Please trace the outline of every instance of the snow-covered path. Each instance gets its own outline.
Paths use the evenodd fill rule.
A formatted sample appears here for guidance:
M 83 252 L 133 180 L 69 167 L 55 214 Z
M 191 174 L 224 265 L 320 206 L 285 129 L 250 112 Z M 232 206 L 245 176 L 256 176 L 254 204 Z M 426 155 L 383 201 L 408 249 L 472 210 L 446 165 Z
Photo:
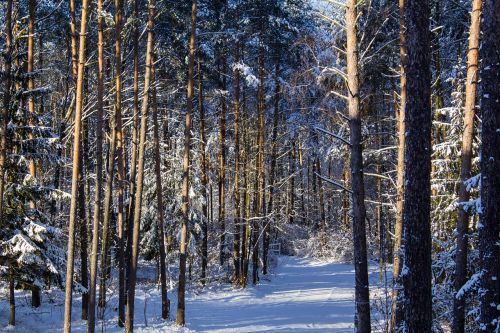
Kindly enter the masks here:
M 278 266 L 269 278 L 262 279 L 257 286 L 250 286 L 246 289 L 235 289 L 230 286 L 213 286 L 203 289 L 192 289 L 187 292 L 186 307 L 186 328 L 178 328 L 172 321 L 166 322 L 161 319 L 161 298 L 156 284 L 147 279 L 139 284 L 136 294 L 135 323 L 135 332 L 146 333 L 181 332 L 220 332 L 224 333 L 263 332 L 353 332 L 354 308 L 354 270 L 352 265 L 333 263 L 322 263 L 309 259 L 293 257 L 280 257 Z M 17 323 L 16 327 L 6 327 L 8 312 L 5 288 L 0 303 L 0 332 L 37 332 L 42 333 L 62 332 L 63 306 L 63 294 L 61 290 L 46 291 L 43 295 L 42 306 L 38 309 L 31 309 L 27 292 L 16 291 L 16 311 Z M 112 292 L 106 311 L 106 321 L 99 320 L 97 332 L 122 333 L 123 329 L 117 328 L 117 296 Z M 81 311 L 81 297 L 74 297 L 72 332 L 81 333 L 86 332 L 86 322 L 79 319 Z M 175 316 L 177 293 L 169 292 L 171 303 L 171 318 Z M 154 276 L 154 267 L 141 267 L 141 275 Z M 377 281 L 376 267 L 371 267 L 370 284 Z
M 354 296 L 354 276 L 353 265 L 316 263 L 310 260 L 293 257 L 281 257 L 281 262 L 274 277 L 269 281 L 262 281 L 257 287 L 246 290 L 236 291 L 229 289 L 222 291 L 209 292 L 196 296 L 192 295 L 187 302 L 187 326 L 195 331 L 208 332 L 353 332 Z

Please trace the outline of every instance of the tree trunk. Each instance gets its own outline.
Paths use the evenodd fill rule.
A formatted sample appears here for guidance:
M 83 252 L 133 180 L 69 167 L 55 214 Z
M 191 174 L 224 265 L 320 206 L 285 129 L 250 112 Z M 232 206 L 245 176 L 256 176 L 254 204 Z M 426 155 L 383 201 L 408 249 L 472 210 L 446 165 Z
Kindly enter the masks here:
M 482 62 L 480 87 L 481 91 L 480 104 L 482 116 L 481 135 L 482 144 L 480 156 L 481 178 L 481 203 L 482 209 L 479 216 L 478 230 L 479 234 L 479 253 L 481 274 L 480 283 L 480 301 L 479 332 L 498 332 L 498 319 L 500 315 L 500 281 L 499 277 L 500 271 L 499 237 L 500 201 L 500 94 L 500 0 L 485 0 L 484 5 L 482 27 L 482 39 L 480 51 Z
M 405 271 L 400 274 L 403 284 L 403 297 L 401 306 L 404 310 L 403 328 L 410 332 L 431 332 L 432 316 L 431 261 L 430 197 L 431 193 L 430 184 L 431 162 L 431 131 L 432 127 L 431 98 L 431 77 L 430 66 L 431 62 L 429 20 L 429 0 L 422 1 L 408 0 L 404 8 L 406 52 L 407 56 L 403 64 L 407 79 L 406 90 L 405 121 L 405 165 L 412 167 L 405 170 L 404 201 L 404 223 L 403 230 L 404 256 L 403 260 Z
M 133 220 L 134 212 L 134 202 L 136 183 L 137 155 L 138 147 L 139 108 L 139 27 L 139 0 L 134 0 L 134 21 L 133 44 L 133 58 L 134 56 L 133 75 L 134 79 L 133 84 L 133 115 L 132 138 L 131 159 L 129 170 L 130 168 L 130 177 L 129 196 L 127 220 L 127 230 L 126 259 L 127 257 L 126 277 L 125 288 L 128 288 L 128 280 L 131 262 Z
M 118 232 L 117 230 L 118 240 L 117 245 L 119 274 L 118 279 L 119 288 L 118 322 L 118 326 L 123 327 L 125 323 L 125 284 L 124 229 L 125 214 L 124 210 L 124 200 L 126 181 L 125 170 L 124 135 L 122 119 L 122 53 L 121 49 L 122 45 L 122 37 L 121 39 L 123 20 L 123 0 L 115 0 L 115 9 L 116 7 L 115 18 L 116 35 L 115 46 L 115 71 L 116 85 L 115 108 L 116 144 L 116 151 L 118 159 L 118 221 Z
M 261 39 L 259 49 L 259 58 L 258 62 L 259 72 L 259 81 L 257 101 L 258 117 L 258 138 L 257 142 L 258 146 L 258 150 L 256 174 L 256 203 L 255 216 L 259 218 L 255 220 L 252 232 L 253 236 L 252 247 L 252 282 L 254 285 L 259 281 L 258 272 L 260 233 L 260 225 L 265 215 L 265 168 L 264 164 L 265 127 L 265 121 L 264 117 L 265 107 L 265 101 L 264 82 L 265 78 L 264 69 L 264 49 L 263 42 Z
M 108 268 L 107 267 L 109 260 L 108 258 L 109 254 L 109 234 L 111 213 L 113 182 L 116 139 L 116 128 L 115 119 L 111 119 L 111 136 L 109 141 L 109 145 L 107 161 L 107 176 L 106 181 L 103 214 L 102 233 L 101 256 L 101 271 L 99 291 L 99 300 L 98 304 L 102 311 L 101 317 L 102 317 L 106 301 L 106 284 Z
M 248 132 L 243 125 L 243 135 L 245 146 L 244 145 L 243 166 L 243 190 L 244 188 L 243 197 L 242 217 L 243 215 L 245 222 L 243 227 L 241 257 L 242 265 L 242 270 L 240 278 L 240 285 L 242 288 L 246 287 L 248 278 L 249 255 L 250 251 L 250 203 L 249 178 L 250 162 L 249 158 L 250 150 L 250 146 L 248 138 Z M 245 108 L 243 108 L 243 114 L 245 114 Z M 243 101 L 245 101 L 245 97 L 243 97 Z
M 83 142 L 80 148 L 79 164 L 78 191 L 78 216 L 80 240 L 81 284 L 83 287 L 88 288 L 88 267 L 87 263 L 88 253 L 88 235 L 85 202 L 85 182 L 84 161 L 85 149 L 89 149 L 85 145 L 85 134 L 86 130 L 82 129 Z M 82 293 L 82 311 L 81 316 L 82 320 L 87 320 L 88 316 L 88 292 L 86 291 Z M 86 127 L 84 123 L 83 127 Z
M 11 263 L 9 271 L 9 325 L 14 326 L 16 325 L 15 312 L 15 283 L 14 270 Z
M 27 53 L 27 64 L 28 86 L 28 91 L 32 91 L 34 88 L 34 79 L 32 74 L 34 70 L 34 46 L 35 42 L 34 40 L 35 30 L 34 32 L 35 24 L 36 0 L 29 0 L 28 4 L 29 10 L 28 32 Z M 36 116 L 34 96 L 31 93 L 28 98 L 28 109 L 29 113 L 28 120 L 28 124 L 32 129 L 36 124 L 37 114 Z M 39 307 L 41 302 L 40 297 L 40 288 L 34 285 L 31 287 L 32 291 L 32 296 L 31 305 L 36 308 Z M 31 177 L 36 178 L 36 164 L 34 158 L 29 158 L 29 172 Z M 36 209 L 36 202 L 30 201 L 30 209 Z M 28 135 L 29 140 L 34 140 L 34 136 L 31 130 Z
M 8 0 L 7 3 L 5 21 L 5 62 L 4 71 L 5 73 L 3 103 L 3 108 L 0 121 L 0 228 L 4 227 L 3 222 L 4 204 L 3 206 L 5 186 L 5 165 L 7 149 L 7 142 L 6 138 L 7 132 L 7 125 L 9 121 L 9 114 L 11 101 L 12 69 L 12 9 L 13 5 L 12 0 Z
M 223 266 L 225 259 L 226 238 L 225 235 L 226 232 L 225 227 L 225 174 L 226 154 L 225 150 L 226 144 L 226 119 L 227 109 L 225 96 L 221 93 L 220 101 L 221 105 L 220 106 L 219 123 L 220 129 L 219 137 L 220 141 L 219 151 L 218 190 L 219 205 L 218 214 L 218 218 L 220 230 L 220 251 L 219 255 L 220 261 L 220 265 Z M 222 64 L 218 63 L 218 72 L 222 74 L 219 78 L 219 88 L 221 92 L 226 90 L 226 79 L 224 75 L 226 68 L 225 50 L 219 51 L 219 57 L 224 58 L 221 60 Z
M 405 143 L 405 118 L 406 96 L 406 75 L 405 71 L 406 57 L 406 30 L 404 14 L 405 0 L 399 0 L 399 21 L 400 25 L 399 29 L 400 45 L 400 94 L 399 109 L 397 113 L 397 122 L 398 144 L 397 158 L 396 203 L 396 215 L 394 231 L 393 264 L 393 283 L 391 315 L 390 332 L 394 333 L 397 327 L 400 327 L 403 314 L 403 309 L 399 297 L 401 286 L 401 282 L 399 279 L 401 268 L 401 246 L 403 227 L 404 186 L 404 181 L 405 163 L 404 159 Z
M 268 217 L 264 220 L 265 225 L 264 228 L 263 251 L 263 275 L 267 275 L 268 271 L 268 258 L 270 239 L 270 233 L 271 223 L 275 218 L 271 218 L 274 200 L 274 188 L 277 159 L 277 139 L 278 131 L 279 109 L 281 89 L 279 81 L 280 69 L 280 59 L 278 54 L 276 61 L 275 70 L 275 85 L 273 121 L 272 138 L 271 164 L 269 174 L 269 199 L 267 207 L 267 213 Z
M 465 96 L 464 123 L 464 130 L 462 136 L 460 186 L 458 196 L 458 202 L 467 202 L 470 196 L 465 183 L 471 176 L 472 158 L 472 147 L 474 135 L 474 124 L 476 101 L 479 44 L 480 36 L 480 24 L 482 0 L 473 0 L 471 16 L 469 39 L 466 89 Z M 455 257 L 455 291 L 458 292 L 467 281 L 467 264 L 468 242 L 468 226 L 470 217 L 466 210 L 459 208 L 458 213 L 456 242 L 457 246 Z M 454 297 L 453 316 L 452 333 L 465 333 L 465 297 Z
M 206 273 L 208 261 L 208 218 L 209 220 L 208 211 L 208 172 L 207 167 L 208 165 L 206 147 L 205 120 L 204 98 L 203 91 L 203 73 L 201 67 L 200 57 L 198 55 L 197 69 L 198 67 L 198 104 L 200 116 L 200 130 L 201 144 L 200 148 L 201 152 L 201 179 L 203 200 L 202 201 L 202 232 L 201 257 L 201 280 L 202 284 L 206 284 Z
M 234 73 L 234 139 L 235 145 L 234 188 L 233 192 L 234 200 L 234 209 L 233 213 L 234 217 L 234 243 L 233 250 L 234 272 L 234 283 L 239 283 L 241 272 L 241 259 L 240 255 L 241 231 L 240 233 L 242 222 L 241 224 L 240 181 L 240 104 L 240 96 L 241 88 L 240 84 L 241 74 L 239 69 L 236 69 Z M 238 64 L 240 60 L 240 41 L 238 40 L 236 47 L 235 63 Z
M 347 41 L 347 76 L 349 119 L 351 154 L 352 203 L 353 221 L 353 232 L 354 260 L 356 284 L 355 286 L 356 318 L 357 331 L 361 333 L 371 332 L 369 291 L 367 265 L 366 236 L 365 223 L 366 215 L 363 173 L 362 139 L 361 126 L 359 74 L 358 73 L 357 16 L 357 0 L 348 0 L 346 7 Z
M 186 274 L 186 263 L 188 235 L 189 209 L 189 180 L 190 164 L 191 132 L 191 116 L 193 109 L 194 81 L 194 64 L 196 37 L 196 19 L 197 7 L 196 0 L 192 0 L 191 25 L 191 33 L 189 41 L 188 73 L 187 94 L 187 108 L 185 121 L 184 138 L 183 168 L 182 183 L 182 210 L 183 218 L 181 226 L 180 254 L 179 273 L 178 298 L 178 303 L 176 317 L 176 321 L 178 325 L 185 325 L 185 296 Z
M 94 333 L 95 329 L 95 320 L 97 272 L 99 239 L 99 225 L 102 218 L 102 213 L 101 200 L 102 196 L 103 156 L 103 139 L 104 93 L 104 37 L 103 32 L 104 28 L 103 7 L 103 0 L 98 0 L 98 62 L 97 85 L 97 102 L 96 125 L 96 141 L 95 145 L 96 153 L 96 174 L 95 189 L 94 206 L 93 223 L 91 252 L 90 273 L 90 281 L 88 315 L 87 333 Z
M 79 56 L 78 63 L 78 72 L 76 90 L 76 98 L 74 128 L 74 136 L 72 166 L 72 177 L 71 200 L 69 215 L 68 238 L 67 263 L 65 294 L 64 319 L 64 333 L 71 333 L 71 328 L 72 287 L 73 283 L 74 263 L 75 233 L 75 228 L 77 216 L 77 197 L 78 193 L 79 159 L 81 142 L 80 137 L 82 112 L 83 106 L 83 88 L 85 64 L 85 46 L 87 27 L 88 6 L 89 0 L 82 0 L 82 8 L 80 34 Z
M 176 318 L 176 323 L 183 326 L 185 323 L 185 300 L 186 270 L 187 243 L 188 239 L 189 207 L 189 183 L 190 161 L 191 135 L 191 116 L 193 109 L 194 81 L 194 61 L 196 46 L 196 26 L 197 4 L 196 0 L 192 0 L 191 23 L 191 32 L 189 42 L 188 72 L 187 93 L 187 106 L 185 122 L 184 137 L 183 169 L 182 182 L 182 212 L 183 218 L 181 228 L 179 270 L 178 299 Z
M 157 85 L 154 62 L 153 60 L 152 71 L 152 78 L 153 82 L 152 93 L 152 101 L 153 121 L 154 125 L 153 130 L 153 136 L 155 155 L 155 172 L 157 200 L 157 225 L 159 244 L 159 261 L 161 289 L 162 309 L 162 319 L 169 319 L 169 303 L 167 295 L 166 272 L 166 263 L 164 225 L 164 214 L 163 195 L 161 171 L 161 156 L 160 152 L 159 129 L 158 116 L 156 83 Z
M 146 60 L 146 67 L 144 81 L 144 87 L 142 99 L 141 114 L 141 125 L 140 134 L 138 162 L 134 212 L 132 240 L 131 264 L 130 266 L 127 301 L 127 309 L 125 331 L 129 333 L 133 332 L 134 312 L 135 295 L 137 266 L 139 254 L 139 240 L 142 200 L 144 172 L 147 126 L 147 119 L 149 103 L 149 92 L 153 62 L 154 40 L 154 30 L 156 10 L 156 0 L 149 0 L 148 9 L 147 39 Z

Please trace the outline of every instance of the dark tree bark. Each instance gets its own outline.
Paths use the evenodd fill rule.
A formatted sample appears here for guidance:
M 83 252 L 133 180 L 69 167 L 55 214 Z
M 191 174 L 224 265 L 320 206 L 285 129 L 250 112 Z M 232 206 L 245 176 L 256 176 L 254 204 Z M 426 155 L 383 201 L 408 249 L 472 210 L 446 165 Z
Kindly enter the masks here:
M 403 240 L 404 246 L 403 261 L 404 265 L 400 275 L 403 285 L 403 297 L 402 302 L 404 317 L 402 324 L 405 330 L 411 332 L 431 332 L 432 318 L 431 261 L 430 197 L 431 193 L 430 185 L 431 163 L 431 130 L 432 126 L 431 99 L 431 77 L 430 66 L 431 62 L 429 20 L 429 1 L 425 0 L 421 1 L 409 0 L 405 3 L 404 16 L 406 27 L 405 39 L 407 56 L 403 64 L 407 80 L 406 84 L 405 127 L 405 165 L 412 167 L 405 170 Z
M 366 218 L 365 195 L 363 175 L 362 137 L 361 128 L 360 91 L 358 65 L 357 16 L 358 18 L 357 4 L 357 0 L 348 0 L 346 6 L 347 48 L 347 79 L 351 158 L 352 200 L 354 257 L 355 275 L 356 282 L 355 286 L 356 318 L 357 331 L 360 333 L 366 333 L 371 332 L 369 289 L 367 263 L 366 236 L 365 223 Z
M 219 131 L 219 139 L 220 141 L 218 161 L 219 159 L 218 180 L 218 199 L 219 197 L 218 219 L 220 230 L 219 251 L 220 265 L 223 266 L 225 259 L 226 238 L 225 213 L 225 180 L 226 172 L 225 168 L 226 164 L 226 116 L 227 112 L 226 97 L 222 94 L 220 98 Z M 226 91 L 226 79 L 224 74 L 226 67 L 225 50 L 219 50 L 219 55 L 217 55 L 223 59 L 218 64 L 218 70 L 221 74 L 219 81 L 219 87 L 220 91 Z
M 274 103 L 273 120 L 272 137 L 271 164 L 269 174 L 269 199 L 267 207 L 267 216 L 269 217 L 264 220 L 265 225 L 264 226 L 263 253 L 263 275 L 268 274 L 268 258 L 270 239 L 271 224 L 273 220 L 271 216 L 273 208 L 274 198 L 273 199 L 274 194 L 275 178 L 277 159 L 277 139 L 278 131 L 279 111 L 279 107 L 281 88 L 279 81 L 280 69 L 280 58 L 277 56 L 275 68 L 275 82 Z
M 262 40 L 260 41 L 258 62 L 259 72 L 259 81 L 257 101 L 258 117 L 258 140 L 257 138 L 258 152 L 256 170 L 256 181 L 255 185 L 256 191 L 255 215 L 260 218 L 255 220 L 252 232 L 252 282 L 254 285 L 259 281 L 258 273 L 260 234 L 260 228 L 261 220 L 265 215 L 265 168 L 264 164 L 265 160 L 264 156 L 265 135 L 265 121 L 264 117 L 265 107 L 265 101 L 264 82 L 265 78 L 264 67 L 264 48 Z
M 235 147 L 234 182 L 233 196 L 234 202 L 234 241 L 233 250 L 234 272 L 234 283 L 239 283 L 241 272 L 241 258 L 240 254 L 241 246 L 241 206 L 240 183 L 240 98 L 241 88 L 240 84 L 241 74 L 239 69 L 236 69 L 234 73 L 234 137 Z M 239 63 L 240 59 L 240 41 L 238 40 L 236 47 L 235 63 Z
M 482 28 L 482 38 L 480 52 L 482 66 L 480 74 L 481 80 L 480 86 L 481 90 L 480 103 L 482 119 L 481 128 L 481 137 L 482 143 L 480 156 L 481 178 L 481 203 L 482 209 L 479 215 L 479 222 L 478 227 L 479 235 L 480 269 L 481 267 L 480 288 L 481 292 L 480 299 L 480 311 L 478 332 L 498 332 L 500 312 L 500 255 L 499 251 L 500 197 L 500 75 L 500 0 L 484 0 Z
M 123 22 L 123 0 L 115 0 L 115 6 L 116 10 L 115 15 L 116 41 L 115 39 L 115 78 L 116 82 L 115 109 L 116 143 L 116 148 L 118 168 L 118 228 L 117 233 L 118 239 L 117 243 L 118 267 L 119 300 L 118 311 L 118 326 L 123 327 L 125 323 L 125 275 L 124 236 L 125 213 L 124 200 L 126 183 L 125 168 L 124 136 L 122 116 L 122 38 L 121 38 Z
M 208 208 L 208 203 L 209 199 L 208 194 L 208 161 L 206 149 L 205 117 L 203 86 L 203 73 L 201 67 L 201 62 L 198 55 L 197 67 L 198 69 L 198 105 L 200 116 L 200 131 L 201 143 L 200 147 L 202 160 L 201 163 L 201 177 L 203 201 L 202 206 L 203 219 L 202 222 L 202 229 L 201 260 L 201 278 L 202 284 L 206 284 L 206 273 L 208 262 L 208 223 L 209 219 Z
M 191 136 L 191 128 L 192 122 L 191 117 L 193 109 L 194 83 L 194 60 L 196 48 L 196 27 L 197 5 L 196 0 L 192 0 L 191 21 L 191 32 L 189 40 L 188 71 L 187 94 L 187 106 L 184 133 L 183 171 L 182 180 L 182 212 L 183 218 L 181 226 L 180 254 L 179 265 L 178 304 L 177 303 L 176 323 L 183 326 L 185 323 L 185 300 L 186 268 L 187 245 L 188 237 L 189 209 L 189 184 L 190 162 Z
M 461 166 L 459 195 L 458 202 L 467 202 L 470 196 L 465 183 L 471 176 L 472 158 L 472 147 L 474 135 L 474 123 L 476 104 L 476 97 L 478 70 L 478 60 L 480 33 L 480 24 L 482 0 L 474 0 L 472 7 L 467 60 L 467 78 L 465 90 L 464 128 L 462 139 Z M 466 210 L 459 208 L 458 212 L 457 229 L 457 247 L 455 257 L 455 291 L 458 292 L 467 281 L 468 227 L 470 217 Z M 464 297 L 454 297 L 453 316 L 452 333 L 465 333 L 465 301 Z

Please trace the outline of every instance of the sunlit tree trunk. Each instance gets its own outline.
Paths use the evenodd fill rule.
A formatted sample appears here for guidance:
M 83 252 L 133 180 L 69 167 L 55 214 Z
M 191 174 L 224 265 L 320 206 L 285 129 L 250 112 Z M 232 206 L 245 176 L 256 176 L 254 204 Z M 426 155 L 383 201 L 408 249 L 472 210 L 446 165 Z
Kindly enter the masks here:
M 90 281 L 89 292 L 88 313 L 87 333 L 94 333 L 95 330 L 96 302 L 97 269 L 98 259 L 99 235 L 100 222 L 102 219 L 102 210 L 101 199 L 102 201 L 103 142 L 104 90 L 104 37 L 103 32 L 104 28 L 103 7 L 103 0 L 98 0 L 98 55 L 97 92 L 96 134 L 95 152 L 96 156 L 96 162 L 95 173 L 96 171 L 93 221 L 90 270 Z
M 464 129 L 462 136 L 461 166 L 459 195 L 458 202 L 467 202 L 470 197 L 465 182 L 471 177 L 472 157 L 472 147 L 474 135 L 474 123 L 476 104 L 476 95 L 478 76 L 478 60 L 480 33 L 480 25 L 482 0 L 474 0 L 472 6 L 467 63 L 467 76 L 465 90 Z M 470 217 L 465 209 L 458 208 L 457 233 L 456 239 L 457 245 L 455 257 L 455 291 L 458 292 L 467 281 L 468 227 Z M 452 333 L 465 333 L 465 297 L 454 297 L 453 318 Z
M 134 212 L 132 239 L 131 266 L 130 264 L 127 300 L 127 308 L 125 330 L 128 333 L 133 332 L 135 294 L 137 270 L 137 266 L 139 254 L 139 240 L 142 203 L 145 157 L 147 126 L 147 119 L 149 104 L 149 94 L 153 62 L 154 36 L 154 30 L 156 11 L 156 0 L 149 0 L 148 7 L 147 39 L 146 58 L 146 68 L 145 72 L 141 111 L 141 122 L 137 174 L 134 205 L 135 203 Z
M 357 23 L 358 13 L 356 0 L 348 0 L 346 6 L 347 50 L 347 76 L 348 98 L 351 156 L 352 201 L 354 260 L 356 285 L 355 285 L 356 319 L 357 331 L 361 333 L 371 332 L 369 291 L 367 265 L 366 237 L 365 224 L 366 217 L 364 181 L 363 176 L 362 136 L 361 129 L 360 91 L 358 67 L 358 52 Z
M 391 321 L 389 327 L 391 332 L 394 332 L 397 327 L 399 327 L 402 320 L 403 309 L 400 305 L 399 295 L 401 287 L 401 283 L 399 280 L 399 276 L 401 268 L 401 246 L 403 227 L 404 186 L 404 178 L 405 164 L 404 160 L 405 142 L 405 118 L 406 96 L 406 75 L 405 71 L 406 55 L 406 33 L 404 13 L 405 3 L 406 0 L 399 0 L 399 21 L 400 25 L 399 29 L 400 45 L 399 49 L 400 59 L 400 91 L 399 108 L 397 111 L 397 122 L 398 144 L 397 158 L 396 203 L 396 214 L 394 232 L 393 261 L 393 285 L 392 298 Z
M 77 199 L 78 193 L 79 159 L 81 142 L 80 137 L 82 112 L 83 106 L 83 88 L 85 64 L 86 60 L 85 53 L 85 47 L 87 27 L 88 6 L 89 0 L 82 0 L 82 8 L 80 34 L 80 39 L 78 65 L 78 73 L 75 100 L 74 136 L 72 166 L 72 176 L 71 201 L 69 214 L 68 237 L 67 266 L 65 292 L 64 319 L 64 333 L 71 333 L 72 286 L 73 284 L 74 262 L 75 236 L 75 228 L 77 216 Z

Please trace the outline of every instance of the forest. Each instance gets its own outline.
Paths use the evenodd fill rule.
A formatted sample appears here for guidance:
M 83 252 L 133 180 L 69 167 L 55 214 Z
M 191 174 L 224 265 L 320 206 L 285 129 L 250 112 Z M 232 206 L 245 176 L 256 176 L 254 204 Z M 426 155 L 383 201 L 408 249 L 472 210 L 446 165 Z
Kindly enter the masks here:
M 0 332 L 334 332 L 431 333 L 500 332 L 500 19 L 500 0 L 1 0 L 0 11 Z

